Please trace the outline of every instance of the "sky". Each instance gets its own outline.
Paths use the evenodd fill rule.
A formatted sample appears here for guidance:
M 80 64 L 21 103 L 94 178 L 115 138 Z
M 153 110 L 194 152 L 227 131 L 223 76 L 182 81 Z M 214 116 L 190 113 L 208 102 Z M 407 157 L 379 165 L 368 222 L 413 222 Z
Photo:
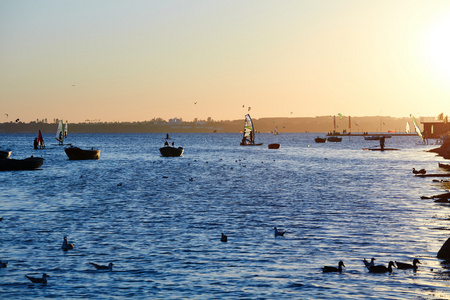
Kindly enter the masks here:
M 263 0 L 190 1 L 180 0 L 76 0 L 0 0 L 0 122 L 62 119 L 74 123 L 95 120 L 106 122 L 146 121 L 155 118 L 181 118 L 186 121 L 197 119 L 231 120 L 242 119 L 247 112 L 254 118 L 287 117 L 309 117 L 341 114 L 345 116 L 436 116 L 441 113 L 450 114 L 450 1 L 446 0 L 294 0 L 271 1 Z

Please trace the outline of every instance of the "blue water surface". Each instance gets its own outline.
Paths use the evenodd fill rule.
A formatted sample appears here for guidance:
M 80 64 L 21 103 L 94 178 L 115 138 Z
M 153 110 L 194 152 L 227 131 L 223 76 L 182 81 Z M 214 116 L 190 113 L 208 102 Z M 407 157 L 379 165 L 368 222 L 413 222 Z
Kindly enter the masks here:
M 8 299 L 55 298 L 148 298 L 171 299 L 187 298 L 204 299 L 221 298 L 278 299 L 450 299 L 449 269 L 435 255 L 450 234 L 450 206 L 419 197 L 443 193 L 450 187 L 431 178 L 415 178 L 410 170 L 425 168 L 430 173 L 444 172 L 437 165 L 441 158 L 424 151 L 437 146 L 418 145 L 419 137 L 393 137 L 386 140 L 386 146 L 401 149 L 397 151 L 362 151 L 364 147 L 378 146 L 378 141 L 366 141 L 361 137 L 344 137 L 341 143 L 316 144 L 312 133 L 259 134 L 256 139 L 265 145 L 257 147 L 239 147 L 240 134 L 171 134 L 174 144 L 185 148 L 184 156 L 175 158 L 161 158 L 158 148 L 163 146 L 165 134 L 70 134 L 66 142 L 81 147 L 98 147 L 101 151 L 100 161 L 69 161 L 62 146 L 57 146 L 52 134 L 44 134 L 47 149 L 33 150 L 34 134 L 0 134 L 0 146 L 12 148 L 12 158 L 24 158 L 32 155 L 46 158 L 41 170 L 0 172 L 0 244 L 0 260 L 9 262 L 8 267 L 0 269 L 0 297 Z M 422 262 L 417 272 L 394 269 L 393 274 L 369 274 L 361 260 L 372 256 L 378 265 L 394 261 L 410 262 L 416 257 Z M 322 273 L 321 266 L 336 265 L 340 259 L 346 264 L 343 273 Z M 50 275 L 47 285 L 31 284 L 24 275 L 39 276 L 43 273 Z M 113 271 L 97 271 L 88 262 L 103 264 L 114 263 Z M 66 234 L 76 249 L 65 252 L 60 248 Z M 274 226 L 287 230 L 284 237 L 274 237 Z M 281 143 L 279 150 L 268 149 L 268 143 Z M 229 236 L 227 244 L 219 241 L 222 232 Z

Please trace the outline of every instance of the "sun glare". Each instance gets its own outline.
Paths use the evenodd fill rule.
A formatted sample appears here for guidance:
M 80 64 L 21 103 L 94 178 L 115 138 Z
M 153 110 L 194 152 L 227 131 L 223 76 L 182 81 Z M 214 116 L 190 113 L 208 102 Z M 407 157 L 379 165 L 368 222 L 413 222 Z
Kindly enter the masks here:
M 436 75 L 445 81 L 449 82 L 450 78 L 450 15 L 446 15 L 446 17 L 438 20 L 431 25 L 426 35 L 425 45 L 426 49 L 426 54 L 433 70 L 437 73 Z

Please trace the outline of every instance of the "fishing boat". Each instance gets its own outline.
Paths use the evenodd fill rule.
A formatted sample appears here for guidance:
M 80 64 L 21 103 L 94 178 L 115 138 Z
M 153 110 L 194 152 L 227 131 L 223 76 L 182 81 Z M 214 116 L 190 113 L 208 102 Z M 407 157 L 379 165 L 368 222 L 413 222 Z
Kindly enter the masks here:
M 99 159 L 100 157 L 100 151 L 101 150 L 92 148 L 90 149 L 82 149 L 78 147 L 71 146 L 66 148 L 65 147 L 65 152 L 70 160 L 88 160 Z
M 243 146 L 259 146 L 263 144 L 264 143 L 255 143 L 255 132 L 253 123 L 251 118 L 249 114 L 248 113 L 245 117 L 245 123 L 242 141 L 241 141 L 240 145 Z
M 44 159 L 39 157 L 35 157 L 31 156 L 31 157 L 23 159 L 19 159 L 3 158 L 0 159 L 0 171 L 21 170 L 33 170 L 37 169 L 43 165 L 44 161 Z
M 342 140 L 342 138 L 340 137 L 335 136 L 331 136 L 327 138 L 327 141 L 330 142 L 341 142 Z
M 176 148 L 171 146 L 165 146 L 160 148 L 159 149 L 159 150 L 162 156 L 165 157 L 177 157 L 182 156 L 182 155 L 184 152 L 184 148 L 180 147 Z
M 316 137 L 315 140 L 316 143 L 326 143 L 327 139 L 325 138 Z
M 63 122 L 61 119 L 58 124 L 58 126 L 55 139 L 59 142 L 59 145 L 63 145 L 64 139 L 67 138 L 68 134 L 68 124 L 67 120 L 63 131 Z
M 1 146 L 0 149 L 0 159 L 3 158 L 9 158 L 12 152 L 12 150 L 8 149 L 3 149 Z

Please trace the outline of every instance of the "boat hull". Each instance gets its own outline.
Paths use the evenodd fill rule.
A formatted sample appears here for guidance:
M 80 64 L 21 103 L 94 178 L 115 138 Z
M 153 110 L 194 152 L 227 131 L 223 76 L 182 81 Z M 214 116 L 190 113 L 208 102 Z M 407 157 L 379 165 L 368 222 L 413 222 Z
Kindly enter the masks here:
M 258 144 L 254 143 L 242 143 L 239 145 L 244 146 L 260 146 L 264 144 L 262 143 L 256 143 Z
M 326 143 L 327 139 L 326 141 L 326 138 L 321 138 L 317 137 L 316 139 L 315 137 L 315 142 L 318 143 Z
M 65 148 L 65 152 L 70 160 L 95 160 L 100 158 L 100 150 L 97 149 L 93 149 L 87 150 L 76 147 L 67 147 L 69 148 Z
M 42 166 L 44 162 L 44 158 L 35 157 L 31 156 L 31 157 L 24 159 L 19 159 L 1 158 L 0 161 L 0 171 L 22 170 L 33 170 L 37 169 Z
M 12 152 L 13 151 L 8 149 L 6 150 L 0 150 L 0 159 L 3 158 L 9 158 Z
M 342 140 L 342 138 L 341 137 L 331 136 L 332 137 L 328 137 L 327 140 L 329 142 L 341 142 Z
M 159 150 L 162 156 L 165 157 L 177 157 L 181 156 L 184 152 L 184 150 L 182 147 L 174 148 L 176 147 L 164 146 L 166 147 L 159 148 Z
M 268 147 L 270 149 L 279 149 L 280 148 L 280 144 L 276 143 L 272 143 L 274 144 L 269 144 Z

